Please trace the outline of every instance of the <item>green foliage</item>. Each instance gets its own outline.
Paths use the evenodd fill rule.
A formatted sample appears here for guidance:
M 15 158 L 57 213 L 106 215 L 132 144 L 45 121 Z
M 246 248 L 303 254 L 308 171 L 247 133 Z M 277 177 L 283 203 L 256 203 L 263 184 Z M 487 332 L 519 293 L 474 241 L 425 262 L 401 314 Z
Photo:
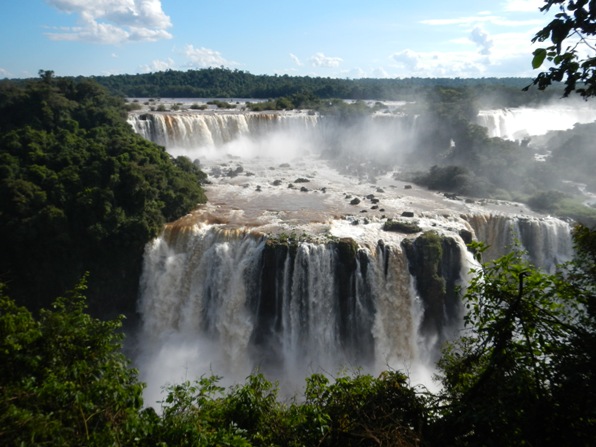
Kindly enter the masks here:
M 412 177 L 410 180 L 418 184 L 426 186 L 430 189 L 451 192 L 462 193 L 467 190 L 467 188 L 470 182 L 470 173 L 466 168 L 459 166 L 452 165 L 448 166 L 441 166 L 433 165 L 427 173 L 422 173 Z
M 244 436 L 244 432 L 233 424 L 226 424 L 222 415 L 224 408 L 224 388 L 217 385 L 218 377 L 203 377 L 194 383 L 188 382 L 171 386 L 167 389 L 168 395 L 162 404 L 163 416 L 155 419 L 155 426 L 151 436 L 147 441 L 147 445 L 206 446 L 222 445 L 240 447 L 246 447 L 251 445 Z
M 38 320 L 24 308 L 18 306 L 0 290 L 0 428 L 0 444 L 5 445 L 84 445 L 95 446 L 135 444 L 135 438 L 143 435 L 144 431 L 141 415 L 143 385 L 138 382 L 136 370 L 130 368 L 128 361 L 120 351 L 122 337 L 119 333 L 121 319 L 105 322 L 93 318 L 85 313 L 84 282 L 81 283 L 65 297 L 55 300 L 52 310 L 41 310 Z
M 408 234 L 412 234 L 417 233 L 423 230 L 415 223 L 402 221 L 396 221 L 389 219 L 383 225 L 382 229 L 385 231 L 395 232 Z
M 307 442 L 302 445 L 353 446 L 382 445 L 395 446 L 419 445 L 426 422 L 426 410 L 423 399 L 408 385 L 406 376 L 401 373 L 393 371 L 386 371 L 377 378 L 367 375 L 341 376 L 330 382 L 322 375 L 313 375 L 307 381 L 305 409 L 310 409 L 315 419 L 312 429 L 315 436 L 320 431 L 323 435 L 316 444 Z
M 111 92 L 128 97 L 209 98 L 258 98 L 271 100 L 270 110 L 274 109 L 276 98 L 288 97 L 296 108 L 311 108 L 303 103 L 311 98 L 325 99 L 338 98 L 342 99 L 419 101 L 430 89 L 438 86 L 451 89 L 468 88 L 487 97 L 486 103 L 494 107 L 514 107 L 534 101 L 546 101 L 552 97 L 541 92 L 530 92 L 526 95 L 519 95 L 520 90 L 532 80 L 528 78 L 484 78 L 480 79 L 446 78 L 363 79 L 337 79 L 303 76 L 255 75 L 244 71 L 221 68 L 206 68 L 208 69 L 181 71 L 169 70 L 162 72 L 132 75 L 94 76 L 93 80 L 108 88 Z M 560 93 L 553 91 L 554 97 Z
M 575 92 L 586 98 L 596 95 L 596 58 L 594 58 L 594 48 L 590 41 L 596 33 L 594 25 L 596 18 L 596 8 L 592 0 L 544 0 L 544 5 L 540 8 L 544 13 L 556 5 L 559 11 L 550 22 L 535 35 L 532 42 L 542 42 L 551 41 L 549 46 L 536 49 L 533 54 L 532 67 L 538 70 L 546 60 L 550 65 L 547 70 L 540 73 L 533 81 L 533 85 L 537 85 L 540 90 L 544 90 L 555 82 L 565 82 L 564 97 Z
M 585 316 L 585 310 L 593 306 L 594 276 L 587 280 L 585 267 L 576 262 L 553 276 L 541 273 L 524 260 L 523 253 L 514 251 L 476 271 L 465 295 L 467 313 L 465 319 L 467 333 L 447 349 L 439 363 L 444 405 L 439 412 L 433 435 L 445 445 L 585 445 L 594 433 L 596 422 L 593 409 L 589 407 L 594 401 L 594 393 L 583 386 L 572 386 L 570 381 L 573 374 L 569 362 L 581 369 L 582 380 L 593 380 L 593 372 L 586 364 L 594 360 L 594 315 Z M 586 237 L 591 241 L 594 233 L 582 229 Z M 587 250 L 593 258 L 593 245 Z
M 358 373 L 330 378 L 318 373 L 307 378 L 303 397 L 282 402 L 278 396 L 277 385 L 255 372 L 243 383 L 224 390 L 216 376 L 167 387 L 160 415 L 151 408 L 143 409 L 141 397 L 143 386 L 121 351 L 121 319 L 101 322 L 85 313 L 84 279 L 73 291 L 55 301 L 51 310 L 41 310 L 38 318 L 6 296 L 0 286 L 0 444 L 5 445 L 53 445 L 258 446 L 297 446 L 532 445 L 590 445 L 596 432 L 596 393 L 593 386 L 596 343 L 596 232 L 585 227 L 574 228 L 577 258 L 554 275 L 542 274 L 526 262 L 522 253 L 515 251 L 477 270 L 466 293 L 466 325 L 463 337 L 449 346 L 439 364 L 443 390 L 435 395 L 420 392 L 410 386 L 406 374 L 389 370 L 376 377 Z M 430 231 L 416 249 L 433 264 L 442 257 L 442 239 Z
M 217 100 L 213 100 L 206 103 L 210 105 L 214 105 L 219 109 L 232 109 L 236 107 L 234 104 L 231 104 L 225 101 Z
M 47 306 L 51 297 L 61 294 L 73 285 L 85 271 L 91 271 L 89 296 L 91 309 L 95 311 L 102 307 L 113 312 L 131 312 L 134 308 L 142 254 L 147 241 L 156 236 L 164 224 L 185 214 L 206 199 L 200 186 L 206 176 L 186 158 L 172 159 L 164 150 L 135 134 L 127 123 L 122 100 L 107 94 L 104 88 L 88 80 L 57 79 L 45 74 L 42 80 L 16 85 L 6 83 L 0 84 L 0 114 L 5 118 L 0 123 L 0 246 L 0 276 L 10 284 L 11 296 L 33 308 Z

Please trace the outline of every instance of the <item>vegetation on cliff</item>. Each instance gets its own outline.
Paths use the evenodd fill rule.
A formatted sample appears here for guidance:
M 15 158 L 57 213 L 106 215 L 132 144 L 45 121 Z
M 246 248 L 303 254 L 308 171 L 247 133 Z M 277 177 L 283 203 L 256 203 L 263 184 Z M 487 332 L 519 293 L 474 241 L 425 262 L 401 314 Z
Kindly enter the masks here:
M 135 134 L 127 123 L 123 100 L 108 94 L 104 88 L 89 80 L 58 79 L 46 70 L 38 80 L 18 84 L 0 83 L 0 184 L 0 279 L 8 285 L 11 295 L 32 308 L 49 305 L 49 297 L 58 296 L 73 286 L 86 271 L 90 271 L 89 294 L 91 310 L 108 309 L 114 312 L 130 312 L 134 307 L 144 245 L 161 230 L 164 223 L 182 216 L 205 199 L 201 186 L 205 176 L 186 158 L 173 159 L 161 148 Z

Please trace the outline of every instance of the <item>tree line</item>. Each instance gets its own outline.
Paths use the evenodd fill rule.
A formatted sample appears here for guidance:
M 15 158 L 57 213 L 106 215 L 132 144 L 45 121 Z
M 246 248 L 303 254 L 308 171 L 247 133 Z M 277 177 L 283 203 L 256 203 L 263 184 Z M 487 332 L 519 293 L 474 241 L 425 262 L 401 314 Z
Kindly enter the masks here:
M 375 100 L 396 100 L 413 101 L 419 98 L 428 90 L 438 86 L 446 88 L 468 88 L 492 97 L 497 106 L 512 106 L 549 99 L 562 93 L 554 89 L 548 92 L 539 92 L 536 88 L 527 94 L 521 94 L 522 89 L 531 83 L 531 78 L 486 78 L 476 79 L 458 78 L 342 79 L 304 76 L 274 75 L 257 75 L 241 70 L 233 70 L 222 67 L 182 71 L 172 70 L 143 74 L 128 75 L 93 76 L 92 79 L 109 89 L 113 93 L 128 97 L 165 98 L 252 98 L 265 99 L 287 97 L 294 95 L 313 95 L 318 98 L 360 99 Z

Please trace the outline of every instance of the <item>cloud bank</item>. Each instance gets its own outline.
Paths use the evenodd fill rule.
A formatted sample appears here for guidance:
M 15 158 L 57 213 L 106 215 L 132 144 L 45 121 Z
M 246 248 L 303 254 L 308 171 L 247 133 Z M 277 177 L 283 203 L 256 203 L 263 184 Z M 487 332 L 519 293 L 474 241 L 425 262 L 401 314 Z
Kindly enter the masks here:
M 322 53 L 317 53 L 312 56 L 310 60 L 312 65 L 316 67 L 321 67 L 334 68 L 338 67 L 343 61 L 343 59 L 338 57 L 332 57 L 326 56 Z
M 172 35 L 166 30 L 172 26 L 170 18 L 163 12 L 160 0 L 46 0 L 47 3 L 62 12 L 78 16 L 78 26 L 72 27 L 59 28 L 45 34 L 52 40 L 73 41 L 85 41 L 103 44 L 119 44 L 131 41 L 153 41 L 172 38 Z
M 191 62 L 193 66 L 204 68 L 213 67 L 236 65 L 235 63 L 227 60 L 218 51 L 202 47 L 196 48 L 190 44 L 186 46 L 184 53 Z

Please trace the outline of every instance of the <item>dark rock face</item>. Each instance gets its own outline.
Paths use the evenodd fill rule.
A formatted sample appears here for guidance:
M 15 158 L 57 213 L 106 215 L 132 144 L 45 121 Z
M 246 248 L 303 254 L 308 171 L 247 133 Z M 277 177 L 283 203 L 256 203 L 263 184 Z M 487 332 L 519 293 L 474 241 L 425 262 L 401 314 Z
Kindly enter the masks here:
M 453 328 L 460 315 L 460 299 L 457 288 L 461 279 L 460 274 L 462 268 L 460 247 L 453 238 L 443 237 L 434 232 L 430 231 L 413 240 L 407 239 L 402 242 L 402 246 L 405 251 L 408 260 L 410 272 L 416 280 L 416 288 L 424 306 L 424 314 L 421 326 L 422 335 L 436 338 L 437 347 L 450 338 L 449 328 Z
M 343 238 L 327 244 L 326 249 L 331 250 L 333 261 L 333 278 L 330 278 L 333 304 L 335 311 L 334 320 L 329 322 L 334 328 L 347 358 L 359 364 L 366 364 L 373 361 L 375 353 L 374 349 L 373 328 L 375 312 L 374 298 L 371 292 L 372 288 L 366 281 L 369 262 L 367 254 L 360 250 L 356 242 L 349 238 Z M 273 368 L 282 367 L 283 357 L 280 344 L 283 328 L 284 297 L 288 290 L 300 289 L 300 296 L 307 296 L 310 292 L 307 284 L 295 283 L 294 269 L 296 268 L 298 244 L 269 240 L 265 245 L 260 262 L 260 278 L 258 284 L 251 293 L 250 309 L 256 319 L 255 328 L 251 338 L 251 344 L 254 348 L 252 355 L 263 364 Z M 300 319 L 305 325 L 303 330 L 308 330 L 309 309 L 306 302 L 300 310 Z M 300 268 L 314 268 L 314 266 L 301 264 Z
M 298 255 L 301 247 L 299 242 L 270 240 L 265 245 L 258 265 L 259 281 L 250 292 L 250 309 L 256 320 L 251 338 L 252 356 L 268 368 L 283 367 L 284 358 L 281 343 L 283 336 L 283 319 L 288 310 L 288 291 L 292 291 L 292 306 L 302 326 L 298 331 L 308 331 L 308 322 L 313 316 L 307 300 L 301 301 L 314 291 L 309 290 L 310 284 L 301 280 L 300 272 L 316 268 L 316 264 Z M 329 295 L 335 309 L 329 323 L 337 336 L 345 358 L 363 364 L 374 361 L 375 352 L 373 335 L 376 307 L 373 284 L 368 283 L 373 276 L 367 274 L 372 262 L 367 251 L 361 249 L 353 239 L 343 238 L 326 244 L 323 249 L 331 257 L 332 273 L 327 282 Z M 401 245 L 406 255 L 410 272 L 416 280 L 416 290 L 423 304 L 423 315 L 420 327 L 420 334 L 427 339 L 436 340 L 432 350 L 438 355 L 441 344 L 452 336 L 451 332 L 459 321 L 461 313 L 460 297 L 457 291 L 462 266 L 460 246 L 455 239 L 441 236 L 431 230 L 413 239 L 405 239 Z M 380 240 L 376 252 L 385 253 L 384 259 L 388 260 L 388 247 Z M 388 266 L 384 265 L 386 276 Z

